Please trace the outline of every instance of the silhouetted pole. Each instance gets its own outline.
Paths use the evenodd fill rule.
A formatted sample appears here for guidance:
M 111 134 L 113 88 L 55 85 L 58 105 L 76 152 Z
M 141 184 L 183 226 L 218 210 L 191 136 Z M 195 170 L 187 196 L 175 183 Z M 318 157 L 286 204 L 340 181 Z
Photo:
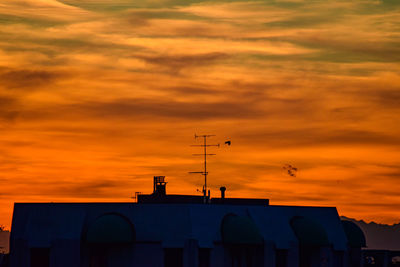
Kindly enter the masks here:
M 206 196 L 207 186 L 207 163 L 206 159 L 207 153 L 207 141 L 206 143 L 207 138 L 206 136 L 202 136 L 204 137 L 204 175 L 205 179 L 204 186 L 204 196 Z
M 207 138 L 209 137 L 216 136 L 214 135 L 196 135 L 195 133 L 195 139 L 199 138 L 203 138 L 203 140 L 204 140 L 202 145 L 190 145 L 193 146 L 197 146 L 205 148 L 203 154 L 192 154 L 195 156 L 203 156 L 204 158 L 204 171 L 200 172 L 188 172 L 191 173 L 199 173 L 203 175 L 204 175 L 205 181 L 204 179 L 203 192 L 204 198 L 206 201 L 207 195 L 207 177 L 208 173 L 207 168 L 207 156 L 215 155 L 217 154 L 208 154 L 207 151 L 207 147 L 216 146 L 220 147 L 219 146 L 219 144 L 215 144 L 209 145 L 207 143 Z

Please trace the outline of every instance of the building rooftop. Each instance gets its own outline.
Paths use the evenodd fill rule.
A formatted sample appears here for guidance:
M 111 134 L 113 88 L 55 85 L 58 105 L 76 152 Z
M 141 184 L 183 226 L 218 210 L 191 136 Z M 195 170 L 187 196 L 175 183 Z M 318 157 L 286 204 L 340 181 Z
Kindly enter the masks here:
M 188 195 L 175 195 L 167 194 L 166 187 L 165 176 L 155 176 L 153 184 L 153 194 L 139 194 L 137 197 L 137 202 L 141 204 L 207 204 L 215 204 L 238 205 L 252 205 L 269 206 L 269 199 L 245 198 L 226 198 L 225 195 L 226 187 L 220 187 L 221 193 L 221 198 L 211 198 L 210 196 Z

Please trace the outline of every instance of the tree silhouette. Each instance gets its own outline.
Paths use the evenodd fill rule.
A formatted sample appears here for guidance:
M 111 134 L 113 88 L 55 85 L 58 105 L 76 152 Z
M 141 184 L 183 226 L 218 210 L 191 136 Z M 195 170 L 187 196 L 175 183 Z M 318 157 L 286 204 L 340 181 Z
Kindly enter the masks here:
M 5 248 L 1 246 L 0 247 L 0 254 L 4 254 L 5 252 Z M 0 233 L 4 231 L 5 231 L 5 227 L 2 225 L 0 225 Z

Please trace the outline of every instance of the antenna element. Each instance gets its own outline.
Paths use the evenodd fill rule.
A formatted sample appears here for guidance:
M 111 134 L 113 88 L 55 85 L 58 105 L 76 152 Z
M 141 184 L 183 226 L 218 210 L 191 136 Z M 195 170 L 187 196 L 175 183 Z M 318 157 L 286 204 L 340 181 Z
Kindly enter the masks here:
M 204 148 L 204 152 L 201 154 L 192 154 L 195 156 L 203 156 L 204 158 L 204 171 L 196 172 L 188 172 L 192 174 L 197 173 L 204 175 L 204 180 L 203 191 L 204 199 L 206 202 L 207 196 L 207 177 L 208 173 L 207 168 L 207 156 L 215 155 L 217 154 L 208 154 L 207 151 L 207 147 L 211 147 L 214 146 L 218 147 L 221 145 L 219 144 L 207 144 L 207 138 L 209 137 L 216 136 L 214 135 L 196 135 L 195 133 L 195 139 L 199 138 L 203 138 L 204 142 L 203 144 L 199 145 L 192 145 L 190 146 L 202 147 Z

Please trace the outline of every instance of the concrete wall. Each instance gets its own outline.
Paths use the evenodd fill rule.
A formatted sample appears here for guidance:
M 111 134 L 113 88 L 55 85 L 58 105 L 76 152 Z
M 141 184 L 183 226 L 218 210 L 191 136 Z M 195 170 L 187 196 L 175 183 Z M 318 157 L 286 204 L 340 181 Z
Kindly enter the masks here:
M 26 240 L 20 239 L 15 239 L 11 245 L 10 250 L 10 267 L 29 267 L 30 263 L 30 256 L 28 243 Z
M 106 261 L 108 267 L 141 266 L 164 267 L 164 249 L 161 242 L 143 242 L 130 245 L 111 246 L 107 247 L 100 251 L 100 261 Z M 49 258 L 51 267 L 67 267 L 74 266 L 89 267 L 93 251 L 90 246 L 81 245 L 80 240 L 57 239 L 51 242 L 51 245 Z M 323 247 L 314 251 L 312 262 L 312 266 L 325 267 L 346 267 L 344 253 L 333 251 L 331 247 Z M 30 267 L 30 248 L 27 241 L 18 239 L 13 242 L 13 255 L 10 267 Z M 210 249 L 210 267 L 217 267 L 232 266 L 232 250 L 220 243 L 216 243 L 214 248 Z M 199 267 L 199 249 L 197 241 L 189 238 L 185 243 L 183 250 L 183 267 Z M 276 267 L 276 248 L 274 242 L 265 242 L 261 252 L 263 259 L 256 266 L 269 267 Z M 287 267 L 299 267 L 299 252 L 297 244 L 293 243 L 287 251 Z M 242 254 L 242 264 L 245 264 L 245 258 Z
M 161 245 L 161 243 L 140 243 L 135 245 L 134 252 L 134 266 L 146 266 L 163 267 L 164 263 L 163 253 L 163 249 Z
M 50 266 L 55 267 L 59 267 L 80 266 L 80 240 L 57 239 L 52 242 L 50 253 Z

